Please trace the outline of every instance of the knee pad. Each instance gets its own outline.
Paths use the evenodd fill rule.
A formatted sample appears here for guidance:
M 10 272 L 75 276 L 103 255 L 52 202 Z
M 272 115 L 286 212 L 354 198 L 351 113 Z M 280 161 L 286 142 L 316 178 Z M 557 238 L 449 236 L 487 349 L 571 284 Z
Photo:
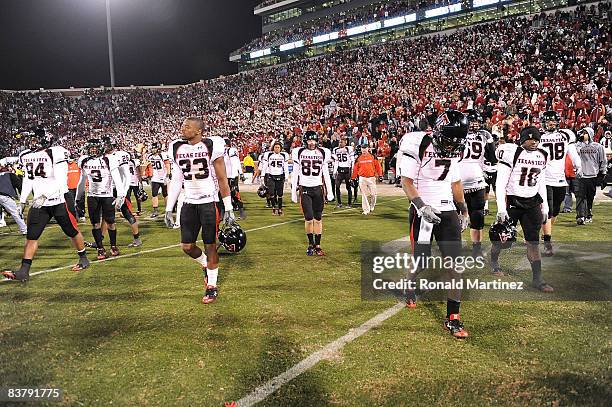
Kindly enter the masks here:
M 470 228 L 472 229 L 481 230 L 484 228 L 485 222 L 485 217 L 484 210 L 476 210 L 471 212 L 470 212 L 469 216 L 470 220 Z
M 322 212 L 314 212 L 314 217 L 315 221 L 321 221 L 322 217 Z

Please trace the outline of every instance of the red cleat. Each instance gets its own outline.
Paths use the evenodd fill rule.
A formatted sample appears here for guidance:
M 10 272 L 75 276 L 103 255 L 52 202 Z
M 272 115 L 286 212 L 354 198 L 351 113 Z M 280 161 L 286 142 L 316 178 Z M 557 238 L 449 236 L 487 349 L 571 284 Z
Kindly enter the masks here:
M 455 338 L 460 339 L 464 339 L 469 336 L 468 332 L 465 330 L 463 325 L 459 318 L 459 314 L 451 314 L 449 318 L 445 319 L 444 328 L 452 334 Z
M 207 285 L 206 289 L 205 294 L 201 301 L 202 301 L 203 304 L 209 304 L 213 302 L 217 299 L 218 295 L 218 290 L 216 286 Z
M 101 248 L 102 249 L 98 249 L 97 259 L 99 260 L 103 260 L 107 258 L 107 254 L 105 249 Z
M 319 245 L 315 246 L 314 251 L 317 256 L 325 256 L 325 253 Z
M 415 309 L 417 307 L 416 300 L 415 300 L 411 298 L 406 301 L 406 308 L 413 309 Z
M 118 247 L 116 246 L 111 246 L 111 256 L 116 257 L 117 255 L 118 257 L 120 253 Z

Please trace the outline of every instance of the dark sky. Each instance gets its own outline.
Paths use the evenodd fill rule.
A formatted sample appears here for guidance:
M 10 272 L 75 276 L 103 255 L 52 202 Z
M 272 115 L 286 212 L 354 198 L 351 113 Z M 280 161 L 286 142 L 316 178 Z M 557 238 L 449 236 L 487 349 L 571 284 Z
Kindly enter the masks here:
M 111 0 L 112 20 L 116 86 L 171 84 L 183 84 L 236 72 L 238 66 L 228 61 L 229 53 L 261 34 L 261 19 L 253 14 L 253 7 L 263 0 Z M 79 87 L 110 85 L 109 79 L 105 0 L 0 0 L 0 89 L 23 89 Z

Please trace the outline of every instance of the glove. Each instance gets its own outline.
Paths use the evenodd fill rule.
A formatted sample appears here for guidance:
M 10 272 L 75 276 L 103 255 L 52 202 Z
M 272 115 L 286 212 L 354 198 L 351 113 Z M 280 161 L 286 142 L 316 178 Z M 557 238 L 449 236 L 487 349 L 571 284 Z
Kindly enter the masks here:
M 607 184 L 606 180 L 607 176 L 607 174 L 603 173 L 601 175 L 600 182 L 600 186 L 603 191 L 606 188 Z
M 465 231 L 468 227 L 469 223 L 469 217 L 467 214 L 459 213 L 459 219 L 461 227 L 461 232 Z
M 438 210 L 429 205 L 425 205 L 419 209 L 420 215 L 423 219 L 430 223 L 436 224 L 440 224 L 441 220 L 442 219 L 436 215 L 438 215 L 442 213 Z
M 292 193 L 291 199 L 293 203 L 297 204 L 298 203 L 298 199 L 297 194 L 294 194 Z
M 167 228 L 172 228 L 174 227 L 174 223 L 173 216 L 171 211 L 166 211 L 165 214 L 164 221 Z
M 40 195 L 40 196 L 32 200 L 32 207 L 35 208 L 41 208 L 47 199 L 48 198 L 44 195 Z
M 509 218 L 508 213 L 505 211 L 498 211 L 497 214 L 497 221 L 498 223 L 502 223 L 508 220 Z
M 26 204 L 24 203 L 20 203 L 17 208 L 17 212 L 19 217 L 23 219 L 24 219 L 24 214 L 26 206 Z
M 576 168 L 575 177 L 578 179 L 583 177 L 583 173 L 581 168 L 577 169 Z
M 240 181 L 243 182 L 246 180 L 246 176 L 245 178 L 244 174 L 240 174 Z
M 115 206 L 116 211 L 120 211 L 121 209 L 121 208 L 125 202 L 125 196 L 119 196 L 113 201 L 113 205 Z
M 329 191 L 331 192 L 328 192 L 327 197 L 327 201 L 330 202 L 334 200 L 334 196 L 333 192 Z
M 226 210 L 224 213 L 223 221 L 225 227 L 230 226 L 235 222 L 235 218 L 234 214 L 232 210 Z
M 548 205 L 542 205 L 541 208 L 541 212 L 543 217 L 542 224 L 546 224 L 548 219 L 549 213 L 549 209 Z
M 383 177 L 381 176 L 378 177 L 378 182 L 383 182 Z

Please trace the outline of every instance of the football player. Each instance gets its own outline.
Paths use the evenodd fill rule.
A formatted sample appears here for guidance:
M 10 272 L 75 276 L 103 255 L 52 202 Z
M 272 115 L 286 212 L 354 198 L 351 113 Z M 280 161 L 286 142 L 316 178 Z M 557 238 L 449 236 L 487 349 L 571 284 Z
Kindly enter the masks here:
M 164 200 L 167 196 L 167 185 L 170 172 L 170 166 L 166 152 L 162 152 L 162 147 L 160 142 L 153 142 L 151 149 L 151 154 L 146 158 L 152 164 L 152 175 L 151 179 L 152 193 L 152 204 L 153 210 L 150 217 L 155 219 L 159 214 L 158 212 L 159 200 L 158 196 L 161 189 Z
M 340 189 L 342 183 L 345 183 L 348 196 L 348 202 L 347 207 L 350 208 L 352 207 L 351 175 L 354 158 L 352 148 L 347 145 L 346 138 L 341 138 L 339 142 L 339 146 L 335 148 L 332 153 L 332 157 L 334 158 L 335 170 L 334 169 L 335 177 L 335 191 L 337 202 L 337 207 L 342 209 L 342 201 Z
M 184 120 L 181 129 L 182 137 L 170 143 L 168 152 L 172 165 L 172 175 L 166 207 L 165 220 L 167 227 L 174 227 L 172 212 L 183 187 L 184 189 L 184 203 L 181 209 L 181 220 L 180 225 L 182 250 L 202 267 L 204 276 L 205 290 L 201 303 L 210 304 L 218 298 L 217 284 L 219 268 L 219 257 L 217 251 L 217 238 L 219 222 L 219 211 L 217 203 L 219 192 L 222 198 L 224 207 L 223 221 L 226 226 L 231 226 L 234 221 L 232 202 L 224 159 L 225 151 L 225 141 L 219 136 L 203 137 L 205 126 L 202 120 L 196 117 L 190 117 Z M 205 252 L 195 244 L 201 229 Z
M 121 190 L 127 194 L 130 189 L 130 185 L 132 177 L 130 170 L 131 157 L 129 153 L 117 149 L 113 140 L 108 136 L 103 136 L 102 140 L 105 150 L 105 156 L 113 156 L 118 164 L 121 177 L 123 183 Z M 139 247 L 143 244 L 140 238 L 138 223 L 132 211 L 132 203 L 126 196 L 123 205 L 121 207 L 121 214 L 128 222 L 132 231 L 133 241 L 127 245 L 129 247 Z M 113 184 L 113 196 L 117 198 L 117 187 Z M 105 221 L 102 228 L 103 236 L 106 232 L 106 225 Z
M 132 159 L 128 162 L 129 170 L 129 179 L 130 177 L 129 187 L 127 195 L 127 199 L 131 201 L 131 196 L 133 192 L 137 205 L 137 210 L 136 215 L 140 217 L 142 210 L 142 202 L 141 198 L 143 189 L 142 182 L 141 166 L 140 153 L 135 152 Z
M 496 190 L 497 211 L 497 222 L 502 223 L 508 220 L 515 225 L 520 222 L 527 245 L 527 257 L 531 265 L 533 282 L 533 286 L 543 292 L 550 293 L 554 289 L 542 279 L 541 262 L 539 247 L 539 236 L 541 227 L 547 220 L 549 211 L 545 178 L 544 174 L 548 161 L 548 152 L 538 147 L 541 136 L 539 129 L 529 126 L 520 131 L 518 144 L 508 143 L 501 145 L 497 151 L 498 164 Z M 493 241 L 491 251 L 491 262 L 493 274 L 497 276 L 504 276 L 498 262 L 501 249 L 500 242 Z
M 105 155 L 105 147 L 100 139 L 91 139 L 86 142 L 86 155 L 81 156 L 78 161 L 81 172 L 81 181 L 77 189 L 77 199 L 81 198 L 85 191 L 85 181 L 88 180 L 87 203 L 87 208 L 98 253 L 97 258 L 101 260 L 107 258 L 107 253 L 103 245 L 102 220 L 107 224 L 112 256 L 119 256 L 119 251 L 117 245 L 117 235 L 115 219 L 115 211 L 119 211 L 125 202 L 126 193 L 119 168 L 119 163 L 114 155 Z M 117 197 L 113 197 L 113 183 L 117 188 Z
M 461 232 L 467 228 L 468 216 L 458 165 L 465 143 L 468 131 L 468 121 L 464 114 L 455 110 L 448 110 L 437 118 L 432 133 L 420 131 L 407 134 L 402 138 L 400 149 L 403 155 L 401 162 L 402 187 L 411 204 L 409 214 L 412 249 L 414 258 L 423 259 L 431 256 L 431 245 L 434 237 L 444 257 L 458 258 L 461 250 Z M 461 294 L 461 289 L 450 289 L 447 295 L 447 310 L 444 327 L 454 338 L 465 338 L 469 335 L 459 317 Z M 406 304 L 408 308 L 416 308 L 416 296 L 414 291 L 409 291 Z M 460 280 L 460 276 L 453 267 L 447 270 L 451 280 Z M 419 270 L 415 270 L 410 279 L 415 280 Z
M 18 271 L 5 271 L 1 273 L 5 278 L 27 281 L 34 256 L 38 248 L 38 241 L 50 219 L 54 217 L 64 233 L 70 237 L 79 257 L 78 263 L 72 267 L 72 271 L 80 271 L 87 268 L 90 264 L 87 257 L 83 237 L 77 226 L 77 219 L 68 210 L 65 197 L 68 193 L 67 177 L 69 152 L 61 146 L 51 146 L 51 139 L 44 129 L 38 129 L 32 134 L 27 136 L 28 149 L 19 156 L 19 161 L 25 172 L 20 199 L 19 214 L 22 218 L 28 196 L 33 193 L 32 208 L 28 211 L 26 241 L 21 266 Z
M 331 157 L 331 153 L 328 149 L 318 146 L 319 136 L 315 131 L 309 130 L 304 135 L 303 147 L 295 148 L 292 152 L 294 167 L 292 178 L 292 201 L 296 203 L 300 202 L 305 221 L 305 230 L 309 243 L 306 253 L 309 257 L 315 255 L 324 256 L 325 254 L 320 245 L 323 228 L 322 217 L 326 195 L 329 202 L 334 198 L 331 189 L 331 182 L 327 168 L 327 164 Z
M 552 235 L 552 229 L 560 210 L 565 197 L 568 184 L 565 175 L 565 169 L 566 155 L 569 155 L 575 170 L 576 178 L 581 178 L 582 172 L 580 158 L 576 150 L 574 133 L 568 129 L 560 129 L 560 116 L 556 111 L 550 110 L 542 114 L 541 121 L 544 131 L 541 137 L 539 147 L 548 153 L 548 161 L 545 174 L 544 175 L 547 192 L 548 205 L 550 212 L 543 227 L 544 256 L 553 256 Z
M 239 188 L 239 179 L 244 181 L 244 177 L 240 160 L 237 149 L 231 146 L 231 142 L 229 138 L 225 138 L 225 155 L 224 159 L 226 167 L 226 173 L 229 181 L 233 207 L 239 210 L 240 216 L 239 214 L 240 219 L 246 219 L 247 214 L 244 208 L 244 205 L 241 199 Z
M 274 215 L 283 215 L 283 203 L 284 185 L 285 181 L 288 176 L 288 166 L 289 156 L 286 152 L 282 151 L 282 145 L 280 141 L 275 141 L 272 147 L 272 151 L 268 152 L 266 158 L 266 164 L 262 171 L 265 179 L 267 179 L 266 186 L 268 192 L 268 196 L 270 197 Z
M 464 112 L 467 118 L 469 125 L 465 148 L 459 163 L 459 169 L 470 220 L 470 233 L 472 244 L 472 257 L 484 257 L 482 250 L 483 231 L 485 224 L 485 196 L 487 183 L 484 176 L 485 162 L 492 164 L 496 163 L 494 140 L 489 132 L 481 128 L 482 118 L 478 111 L 469 109 Z
M 353 199 L 352 201 L 354 205 L 358 205 L 358 198 L 357 200 L 358 194 L 359 184 L 358 179 L 353 179 L 355 180 L 351 180 L 351 183 L 353 195 Z M 359 145 L 356 145 L 353 152 L 352 159 L 353 163 L 356 162 L 359 157 L 362 153 L 362 146 L 358 144 Z

